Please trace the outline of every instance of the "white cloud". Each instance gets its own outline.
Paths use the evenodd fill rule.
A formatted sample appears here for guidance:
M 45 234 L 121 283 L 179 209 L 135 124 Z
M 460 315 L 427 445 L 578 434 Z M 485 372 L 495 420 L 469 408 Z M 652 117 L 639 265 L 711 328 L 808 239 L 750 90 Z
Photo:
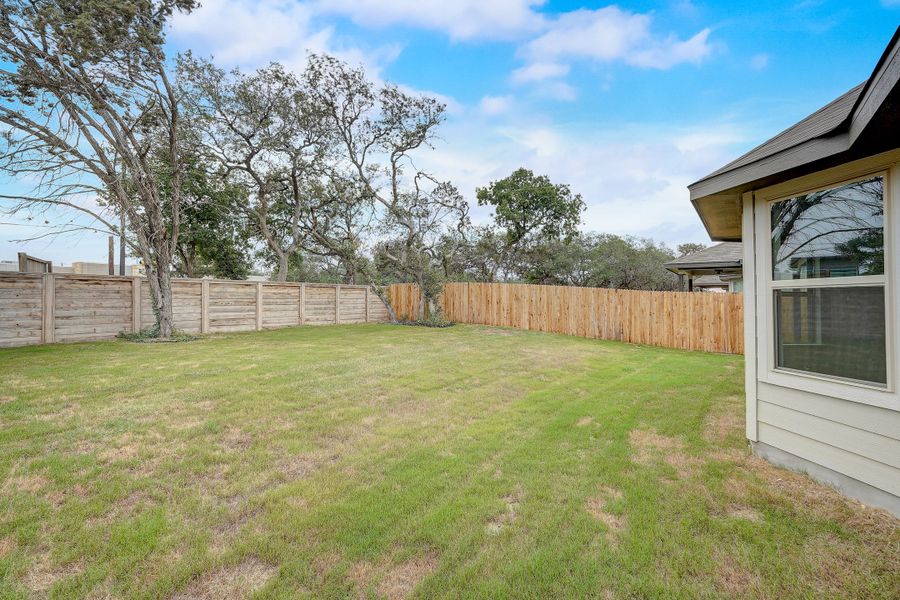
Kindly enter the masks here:
M 172 27 L 172 37 L 192 49 L 214 53 L 217 59 L 230 64 L 255 64 L 272 60 L 273 56 L 309 41 L 322 46 L 330 36 L 329 30 L 313 31 L 311 24 L 312 14 L 308 6 L 289 0 L 262 0 L 258 2 L 238 0 L 205 0 L 197 10 L 187 14 L 176 12 Z
M 481 113 L 490 116 L 494 116 L 506 113 L 510 110 L 513 105 L 514 101 L 512 97 L 508 95 L 502 96 L 495 96 L 485 95 L 481 100 L 478 107 Z
M 452 180 L 472 203 L 475 188 L 504 177 L 521 166 L 549 176 L 554 182 L 569 183 L 574 191 L 582 194 L 588 206 L 584 216 L 584 229 L 626 235 L 648 236 L 672 244 L 688 241 L 709 241 L 701 223 L 689 201 L 688 185 L 733 158 L 739 152 L 736 147 L 748 143 L 748 136 L 728 123 L 718 124 L 705 123 L 685 128 L 669 128 L 659 125 L 625 125 L 614 131 L 586 128 L 563 129 L 533 114 L 514 114 L 508 126 L 492 129 L 470 119 L 449 122 L 442 136 L 445 141 L 421 159 L 421 163 L 441 178 Z M 484 222 L 489 218 L 488 211 L 472 206 L 473 221 Z
M 570 65 L 553 62 L 535 62 L 516 69 L 511 73 L 511 81 L 516 84 L 520 84 L 552 78 L 562 77 L 568 74 L 570 70 Z
M 765 69 L 768 65 L 770 60 L 770 56 L 764 53 L 760 53 L 751 57 L 749 64 L 750 68 L 757 71 Z
M 549 62 L 558 62 L 565 59 L 583 59 L 601 62 L 621 61 L 631 65 L 646 68 L 667 69 L 681 63 L 699 63 L 711 53 L 711 47 L 708 43 L 709 29 L 703 29 L 688 40 L 680 40 L 673 34 L 661 39 L 651 31 L 651 18 L 650 14 L 632 13 L 613 5 L 596 10 L 582 9 L 561 14 L 542 35 L 526 44 L 521 50 L 521 54 L 532 63 Z
M 515 39 L 524 34 L 536 32 L 542 25 L 543 17 L 532 9 L 543 4 L 542 0 L 319 0 L 314 6 L 317 11 L 324 13 L 340 14 L 348 17 L 359 25 L 367 27 L 384 27 L 392 25 L 404 25 L 445 32 L 452 40 L 483 39 Z
M 255 68 L 274 61 L 281 62 L 291 69 L 302 70 L 306 63 L 307 52 L 329 53 L 355 65 L 363 65 L 369 74 L 377 77 L 384 65 L 394 60 L 402 50 L 398 44 L 387 44 L 372 48 L 365 48 L 338 38 L 332 27 L 316 25 L 316 13 L 312 6 L 292 0 L 204 0 L 199 8 L 188 14 L 177 13 L 173 19 L 170 37 L 179 47 L 188 48 L 200 54 L 212 54 L 219 65 Z
M 561 101 L 570 102 L 577 99 L 577 91 L 573 86 L 567 83 L 559 81 L 553 81 L 540 84 L 535 90 L 535 94 L 540 97 L 548 98 Z

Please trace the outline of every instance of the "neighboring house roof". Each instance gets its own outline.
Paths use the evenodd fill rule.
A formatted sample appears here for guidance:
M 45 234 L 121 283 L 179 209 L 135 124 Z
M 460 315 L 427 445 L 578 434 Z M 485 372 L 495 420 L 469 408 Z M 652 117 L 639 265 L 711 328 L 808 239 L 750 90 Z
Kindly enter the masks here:
M 693 280 L 693 287 L 696 288 L 717 287 L 721 287 L 725 288 L 729 287 L 728 281 L 723 280 L 723 278 L 718 275 L 703 275 Z
M 691 199 L 711 237 L 717 240 L 736 241 L 741 239 L 741 194 L 746 191 L 770 185 L 805 174 L 896 148 L 900 138 L 900 28 L 898 27 L 872 73 L 867 80 L 766 142 L 689 186 Z
M 717 244 L 699 251 L 678 258 L 664 264 L 665 268 L 673 272 L 696 271 L 708 270 L 712 271 L 741 270 L 743 253 L 741 243 L 728 242 Z

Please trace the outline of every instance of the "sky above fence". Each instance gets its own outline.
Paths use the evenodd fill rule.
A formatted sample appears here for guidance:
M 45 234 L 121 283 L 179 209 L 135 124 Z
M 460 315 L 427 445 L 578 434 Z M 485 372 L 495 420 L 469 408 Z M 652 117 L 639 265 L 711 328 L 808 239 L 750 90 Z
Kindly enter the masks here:
M 471 202 L 475 187 L 504 176 L 523 165 L 570 185 L 586 199 L 585 227 L 592 230 L 654 237 L 670 244 L 708 239 L 688 200 L 686 185 L 788 126 L 866 78 L 900 19 L 900 0 L 800 0 L 796 2 L 621 2 L 615 5 L 531 0 L 323 0 L 315 2 L 284 0 L 205 0 L 198 12 L 177 18 L 170 34 L 170 50 L 213 55 L 220 64 L 251 69 L 275 60 L 302 69 L 307 50 L 329 52 L 367 67 L 371 75 L 444 99 L 450 114 L 436 149 L 421 156 L 420 164 L 453 181 Z M 106 240 L 100 233 L 82 233 L 21 244 L 12 240 L 44 233 L 40 220 L 28 227 L 4 216 L 0 225 L 0 259 L 14 259 L 18 250 L 59 261 L 105 260 Z M 485 211 L 474 210 L 475 221 L 486 219 Z M 51 213 L 51 222 L 66 217 Z

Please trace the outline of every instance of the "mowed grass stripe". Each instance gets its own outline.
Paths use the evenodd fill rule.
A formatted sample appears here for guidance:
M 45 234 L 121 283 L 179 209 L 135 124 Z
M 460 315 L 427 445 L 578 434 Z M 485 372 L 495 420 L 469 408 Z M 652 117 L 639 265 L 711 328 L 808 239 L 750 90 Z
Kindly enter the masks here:
M 896 520 L 846 500 L 802 476 L 776 469 L 749 456 L 743 440 L 742 363 L 740 357 L 677 351 L 490 327 L 460 326 L 448 329 L 365 325 L 292 329 L 214 336 L 192 343 L 147 345 L 111 342 L 1 350 L 0 433 L 0 596 L 5 597 L 308 597 L 798 597 L 823 596 L 892 597 L 900 563 L 900 537 Z

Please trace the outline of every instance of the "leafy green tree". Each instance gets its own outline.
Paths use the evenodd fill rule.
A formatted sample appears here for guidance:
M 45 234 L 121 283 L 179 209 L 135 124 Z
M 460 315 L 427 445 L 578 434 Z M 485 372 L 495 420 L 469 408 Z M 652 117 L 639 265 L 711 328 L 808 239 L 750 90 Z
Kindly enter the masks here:
M 519 168 L 508 177 L 491 183 L 486 187 L 476 189 L 476 195 L 479 206 L 492 206 L 494 223 L 504 230 L 508 243 L 513 246 L 534 233 L 543 239 L 571 238 L 577 233 L 585 203 L 580 194 L 573 194 L 568 184 L 553 184 L 546 175 L 536 176 L 529 169 Z
M 614 288 L 621 289 L 666 290 L 676 289 L 677 278 L 662 266 L 674 257 L 673 253 L 665 246 L 646 239 L 605 234 L 579 234 L 568 241 L 556 240 L 534 245 L 521 255 L 515 269 L 521 278 L 528 283 Z
M 703 250 L 708 247 L 704 244 L 700 243 L 683 243 L 678 245 L 676 249 L 677 256 L 680 257 L 688 255 Z
M 212 177 L 198 165 L 194 164 L 187 169 L 183 189 L 184 203 L 181 234 L 178 241 L 175 268 L 180 275 L 187 277 L 211 276 L 226 279 L 246 279 L 252 269 L 250 229 L 243 216 L 235 207 L 247 201 L 245 190 Z
M 574 194 L 567 184 L 553 184 L 547 176 L 537 176 L 528 169 L 520 168 L 507 177 L 475 190 L 479 206 L 490 206 L 493 210 L 493 221 L 504 241 L 495 260 L 502 270 L 516 260 L 516 255 L 529 245 L 563 239 L 568 240 L 577 234 L 585 204 L 580 194 Z

